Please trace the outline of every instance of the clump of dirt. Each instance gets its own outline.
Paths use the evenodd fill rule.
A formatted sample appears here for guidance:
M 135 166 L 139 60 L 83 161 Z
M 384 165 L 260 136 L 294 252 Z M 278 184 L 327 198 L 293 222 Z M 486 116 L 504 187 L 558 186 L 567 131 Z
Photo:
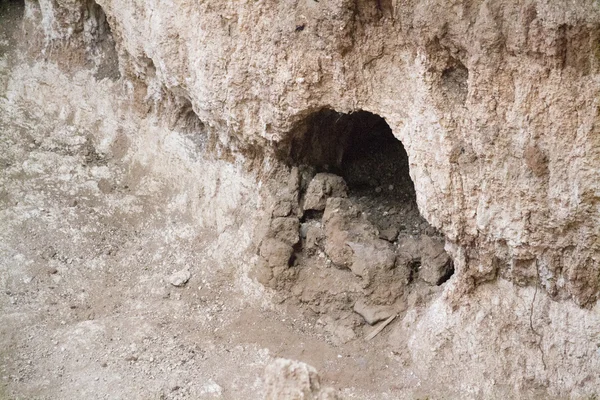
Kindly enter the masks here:
M 273 198 L 264 238 L 259 248 L 260 262 L 257 276 L 262 283 L 277 290 L 286 303 L 298 305 L 319 321 L 334 343 L 344 343 L 356 338 L 361 325 L 372 325 L 416 306 L 439 292 L 439 286 L 446 282 L 454 272 L 452 261 L 444 250 L 445 239 L 421 217 L 417 207 L 415 190 L 409 174 L 408 157 L 402 145 L 393 135 L 388 125 L 381 117 L 365 112 L 346 115 L 327 110 L 310 117 L 293 139 L 288 152 L 291 166 L 287 182 L 281 183 Z

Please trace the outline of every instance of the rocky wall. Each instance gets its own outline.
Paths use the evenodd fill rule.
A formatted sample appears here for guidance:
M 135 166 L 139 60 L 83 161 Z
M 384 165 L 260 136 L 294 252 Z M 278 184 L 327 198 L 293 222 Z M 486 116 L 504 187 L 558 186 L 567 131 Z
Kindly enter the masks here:
M 235 152 L 267 160 L 261 167 L 268 169 L 281 162 L 275 153 L 285 154 L 301 122 L 323 107 L 342 112 L 364 110 L 382 116 L 407 149 L 420 212 L 434 226 L 443 232 L 457 269 L 449 295 L 456 300 L 476 284 L 502 276 L 519 285 L 540 285 L 555 299 L 571 298 L 582 307 L 594 303 L 599 291 L 600 221 L 599 190 L 600 146 L 597 129 L 599 83 L 600 9 L 595 0 L 572 2 L 540 1 L 403 1 L 391 0 L 273 1 L 97 1 L 105 14 L 119 55 L 119 69 L 140 104 L 169 105 L 163 112 L 178 115 L 192 112 L 220 152 Z M 28 1 L 28 16 L 41 21 L 46 38 L 67 40 L 86 30 L 89 18 L 81 1 Z

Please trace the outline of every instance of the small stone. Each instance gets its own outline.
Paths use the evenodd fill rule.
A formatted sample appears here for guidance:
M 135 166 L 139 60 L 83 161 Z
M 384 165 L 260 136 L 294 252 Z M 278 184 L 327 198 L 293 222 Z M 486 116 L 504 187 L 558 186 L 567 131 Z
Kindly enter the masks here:
M 398 236 L 399 232 L 399 230 L 395 227 L 390 227 L 390 228 L 380 231 L 379 236 L 382 239 L 386 240 L 390 242 L 394 242 Z
M 211 379 L 210 378 L 206 384 L 202 386 L 201 390 L 201 394 L 205 395 L 214 396 L 222 396 L 223 390 L 224 389 L 213 380 Z
M 181 287 L 185 285 L 189 280 L 191 277 L 191 273 L 187 270 L 182 270 L 174 273 L 170 276 L 168 281 L 172 285 L 177 287 Z
M 357 313 L 362 316 L 369 325 L 373 325 L 378 322 L 384 320 L 388 318 L 395 313 L 391 306 L 368 306 L 363 299 L 357 301 L 354 305 L 353 310 Z

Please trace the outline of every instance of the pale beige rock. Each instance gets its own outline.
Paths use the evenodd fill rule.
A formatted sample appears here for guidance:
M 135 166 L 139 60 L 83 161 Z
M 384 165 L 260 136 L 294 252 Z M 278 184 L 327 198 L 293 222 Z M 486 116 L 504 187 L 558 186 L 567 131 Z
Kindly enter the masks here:
M 355 312 L 362 316 L 369 325 L 372 325 L 380 321 L 384 320 L 388 318 L 394 314 L 394 310 L 391 306 L 372 305 L 368 305 L 362 298 L 354 304 L 353 309 Z
M 319 376 L 316 369 L 309 365 L 302 362 L 286 359 L 279 358 L 268 365 L 265 370 L 265 400 L 333 400 L 340 399 L 337 394 L 332 388 L 322 387 Z
M 181 112 L 202 122 L 222 157 L 257 148 L 264 168 L 274 168 L 293 141 L 291 132 L 315 111 L 326 107 L 342 112 L 368 110 L 383 117 L 406 148 L 421 214 L 445 235 L 457 272 L 443 298 L 417 316 L 414 309 L 402 319 L 408 341 L 409 358 L 420 361 L 409 372 L 433 387 L 443 381 L 439 396 L 484 398 L 536 396 L 536 390 L 546 390 L 540 397 L 592 397 L 599 385 L 597 347 L 590 338 L 596 336 L 600 261 L 600 223 L 598 173 L 600 162 L 597 103 L 600 96 L 597 47 L 600 13 L 596 0 L 569 2 L 545 1 L 410 0 L 403 2 L 322 1 L 294 2 L 199 2 L 195 1 L 161 2 L 99 0 L 108 20 L 118 52 L 122 86 L 143 114 L 153 108 L 158 119 L 181 121 Z M 86 58 L 101 59 L 93 18 L 85 17 L 83 0 L 26 1 L 31 32 L 40 28 L 45 39 L 38 43 L 45 58 L 58 54 L 58 41 L 85 47 Z M 220 161 L 195 175 L 202 176 L 190 208 L 199 226 L 216 227 L 220 233 L 237 223 L 233 211 L 242 206 L 255 182 L 248 182 L 239 165 Z M 162 130 L 144 126 L 132 135 L 140 153 L 136 161 L 183 188 L 192 183 L 170 165 L 171 157 L 153 158 L 167 146 Z M 61 86 L 34 86 L 38 91 L 30 104 L 41 109 L 36 99 L 50 99 Z M 95 114 L 121 107 L 108 101 L 101 106 L 87 100 L 95 96 L 86 92 L 86 104 Z M 469 305 L 454 313 L 447 308 L 447 301 Z M 93 126 L 95 120 L 86 112 L 75 116 Z M 239 234 L 246 244 L 252 228 L 246 226 Z M 536 299 L 540 299 L 543 311 L 532 313 Z M 305 21 L 305 29 L 296 33 L 297 20 Z M 349 263 L 348 254 L 338 254 L 340 263 Z M 531 332 L 533 323 L 543 338 Z M 291 179 L 295 191 L 300 179 Z M 500 277 L 494 284 L 476 287 Z M 287 206 L 276 214 L 287 215 Z M 81 89 L 87 81 L 78 77 Z
M 189 281 L 191 277 L 191 273 L 187 270 L 183 270 L 175 272 L 168 278 L 169 283 L 174 286 L 178 287 L 182 287 L 183 286 Z
M 593 105 L 600 94 L 600 85 L 593 79 L 599 70 L 593 38 L 600 22 L 600 10 L 594 0 L 566 4 L 539 0 L 526 4 L 508 1 L 487 2 L 431 0 L 384 3 L 347 1 L 282 3 L 224 1 L 217 6 L 192 1 L 147 3 L 100 0 L 119 54 L 119 67 L 134 95 L 145 101 L 168 105 L 174 114 L 191 111 L 223 148 L 240 149 L 262 147 L 266 155 L 274 154 L 272 143 L 284 154 L 292 141 L 292 131 L 316 110 L 328 108 L 341 112 L 367 110 L 383 116 L 408 153 L 419 208 L 428 221 L 448 237 L 457 267 L 456 298 L 472 288 L 473 283 L 495 277 L 495 271 L 484 274 L 479 266 L 496 262 L 501 270 L 514 259 L 537 259 L 541 285 L 556 298 L 572 298 L 578 305 L 592 304 L 598 297 L 600 260 L 598 243 L 600 214 L 595 204 L 598 197 L 597 172 L 600 156 L 596 140 L 597 112 Z M 34 27 L 41 27 L 49 45 L 63 39 L 92 48 L 101 47 L 97 31 L 98 19 L 85 11 L 84 1 L 27 1 L 28 17 Z M 306 22 L 303 31 L 295 31 L 299 19 Z

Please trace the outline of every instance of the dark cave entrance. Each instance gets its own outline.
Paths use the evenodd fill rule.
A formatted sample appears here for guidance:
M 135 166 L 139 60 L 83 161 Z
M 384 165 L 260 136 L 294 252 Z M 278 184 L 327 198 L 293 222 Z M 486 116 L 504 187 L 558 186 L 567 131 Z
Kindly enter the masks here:
M 410 253 L 407 259 L 412 276 L 417 276 L 433 285 L 439 285 L 447 281 L 454 272 L 453 265 L 443 250 L 444 237 L 422 217 L 417 207 L 415 187 L 410 176 L 408 155 L 403 145 L 395 136 L 384 118 L 366 111 L 360 111 L 348 114 L 340 113 L 330 109 L 323 109 L 305 118 L 294 130 L 285 152 L 288 163 L 299 168 L 301 179 L 300 195 L 301 201 L 306 200 L 308 185 L 317 174 L 324 172 L 341 176 L 347 185 L 349 200 L 375 228 L 380 239 L 390 242 L 399 253 Z M 324 211 L 304 210 L 301 224 L 321 220 Z M 434 271 L 427 276 L 425 270 Z
M 349 196 L 355 199 L 366 209 L 370 219 L 382 231 L 396 228 L 400 232 L 417 233 L 429 226 L 418 213 L 415 189 L 409 173 L 409 160 L 403 145 L 393 134 L 391 128 L 381 116 L 365 111 L 346 114 L 326 109 L 315 113 L 303 121 L 296 131 L 289 148 L 289 158 L 292 164 L 299 166 L 309 175 L 320 172 L 328 172 L 342 176 L 348 185 Z

